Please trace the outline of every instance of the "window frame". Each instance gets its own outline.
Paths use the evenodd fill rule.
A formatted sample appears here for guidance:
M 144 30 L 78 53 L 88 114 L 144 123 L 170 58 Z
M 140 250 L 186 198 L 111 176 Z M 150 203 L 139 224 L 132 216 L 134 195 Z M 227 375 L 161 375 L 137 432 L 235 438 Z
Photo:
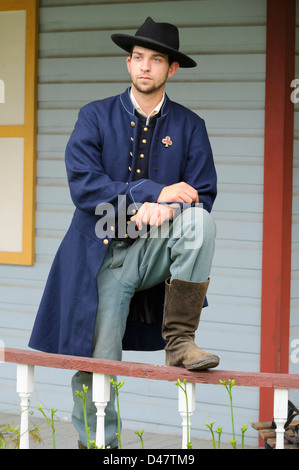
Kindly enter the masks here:
M 38 35 L 39 13 L 39 0 L 2 0 L 0 4 L 0 12 L 15 11 L 26 11 L 26 33 L 25 56 L 25 102 L 24 125 L 0 125 L 0 138 L 24 138 L 24 144 L 23 191 L 23 206 L 22 210 L 23 214 L 22 229 L 22 249 L 20 252 L 4 251 L 0 251 L 0 264 L 9 264 L 34 265 L 35 249 L 35 211 L 36 189 L 36 162 L 37 140 L 37 92 L 38 70 Z

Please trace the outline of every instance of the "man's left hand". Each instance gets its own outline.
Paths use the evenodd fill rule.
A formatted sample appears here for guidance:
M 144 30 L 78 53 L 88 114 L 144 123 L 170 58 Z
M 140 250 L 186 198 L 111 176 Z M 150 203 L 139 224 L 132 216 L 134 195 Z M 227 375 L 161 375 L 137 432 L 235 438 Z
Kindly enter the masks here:
M 174 209 L 164 204 L 152 203 L 147 202 L 143 204 L 135 215 L 131 217 L 131 221 L 135 221 L 138 229 L 141 230 L 143 224 L 153 226 L 161 226 L 165 220 L 172 220 L 174 213 Z

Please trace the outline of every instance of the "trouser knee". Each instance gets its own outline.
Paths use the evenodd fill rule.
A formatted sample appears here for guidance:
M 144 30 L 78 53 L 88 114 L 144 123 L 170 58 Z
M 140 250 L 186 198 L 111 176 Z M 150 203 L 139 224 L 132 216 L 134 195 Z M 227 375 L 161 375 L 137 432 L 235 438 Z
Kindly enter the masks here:
M 180 226 L 181 232 L 179 235 L 177 228 L 175 231 L 176 235 L 184 238 L 187 244 L 190 248 L 194 247 L 194 248 L 202 246 L 206 242 L 210 243 L 214 243 L 216 235 L 216 228 L 215 223 L 212 217 L 208 211 L 199 207 L 193 207 L 184 210 L 181 215 L 181 222 Z

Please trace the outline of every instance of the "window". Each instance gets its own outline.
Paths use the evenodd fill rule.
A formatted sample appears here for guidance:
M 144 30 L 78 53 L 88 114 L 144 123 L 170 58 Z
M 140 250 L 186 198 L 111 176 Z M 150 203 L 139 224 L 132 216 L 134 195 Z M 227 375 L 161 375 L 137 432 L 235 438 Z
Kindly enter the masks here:
M 37 60 L 38 38 L 38 0 L 3 0 L 0 4 L 0 228 L 0 263 L 30 265 L 34 263 L 35 220 L 36 133 L 37 111 Z

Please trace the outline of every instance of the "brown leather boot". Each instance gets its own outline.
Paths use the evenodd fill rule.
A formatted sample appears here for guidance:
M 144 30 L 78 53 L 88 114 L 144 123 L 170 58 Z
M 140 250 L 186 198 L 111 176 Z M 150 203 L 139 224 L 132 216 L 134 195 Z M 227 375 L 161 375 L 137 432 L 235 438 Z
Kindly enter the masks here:
M 218 356 L 212 353 L 206 352 L 198 348 L 194 342 L 195 334 L 199 324 L 200 316 L 205 297 L 209 284 L 209 280 L 201 283 L 174 279 L 170 284 L 168 279 L 165 283 L 165 298 L 162 331 L 162 336 L 166 343 L 165 349 L 166 353 L 166 365 L 173 366 L 182 366 L 189 370 L 201 370 L 211 368 L 218 366 L 220 360 Z

